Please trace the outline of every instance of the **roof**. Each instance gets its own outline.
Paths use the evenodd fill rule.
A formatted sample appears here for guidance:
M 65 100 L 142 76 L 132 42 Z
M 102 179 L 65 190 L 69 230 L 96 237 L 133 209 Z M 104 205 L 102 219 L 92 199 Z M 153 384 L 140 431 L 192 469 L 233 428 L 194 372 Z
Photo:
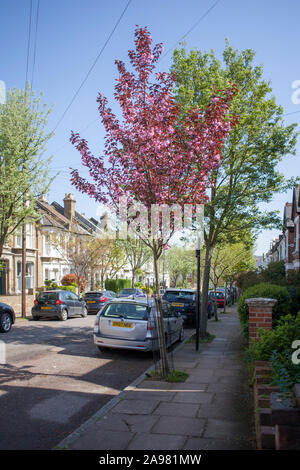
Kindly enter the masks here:
M 75 220 L 82 228 L 90 233 L 99 232 L 100 234 L 100 230 L 99 228 L 95 223 L 94 221 L 88 219 L 83 215 L 76 211 L 75 212 Z M 59 204 L 55 201 L 50 205 L 54 207 L 54 209 L 70 223 L 70 220 L 65 218 L 64 213 L 64 208 Z

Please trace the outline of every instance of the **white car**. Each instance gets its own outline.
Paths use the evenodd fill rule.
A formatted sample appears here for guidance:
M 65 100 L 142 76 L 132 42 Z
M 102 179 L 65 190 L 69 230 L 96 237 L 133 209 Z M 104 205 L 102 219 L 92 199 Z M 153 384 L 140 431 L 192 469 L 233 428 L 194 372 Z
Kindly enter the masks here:
M 139 300 L 132 300 L 128 299 L 115 299 L 111 301 L 97 314 L 94 329 L 94 342 L 101 351 L 107 348 L 128 349 L 144 351 L 159 350 L 157 322 L 159 314 L 154 300 L 141 299 Z M 176 312 L 169 303 L 162 301 L 165 338 L 167 347 L 171 346 L 175 342 L 184 340 L 183 319 L 180 314 Z

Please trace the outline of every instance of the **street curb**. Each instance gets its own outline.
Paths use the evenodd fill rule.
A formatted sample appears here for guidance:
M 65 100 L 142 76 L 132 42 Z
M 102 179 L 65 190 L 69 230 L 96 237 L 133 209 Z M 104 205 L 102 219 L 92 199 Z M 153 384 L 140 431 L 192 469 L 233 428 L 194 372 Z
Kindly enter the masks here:
M 83 433 L 87 431 L 88 427 L 93 424 L 99 419 L 105 415 L 120 402 L 127 391 L 131 390 L 141 383 L 145 378 L 146 374 L 155 368 L 154 364 L 147 369 L 130 384 L 116 396 L 113 398 L 85 422 L 74 431 L 65 438 L 62 441 L 52 448 L 52 450 L 68 450 L 68 445 L 69 445 L 76 440 L 81 437 Z M 188 335 L 183 342 L 178 345 L 172 352 L 173 353 L 180 351 L 185 345 L 190 338 L 195 332 L 195 330 L 191 330 Z

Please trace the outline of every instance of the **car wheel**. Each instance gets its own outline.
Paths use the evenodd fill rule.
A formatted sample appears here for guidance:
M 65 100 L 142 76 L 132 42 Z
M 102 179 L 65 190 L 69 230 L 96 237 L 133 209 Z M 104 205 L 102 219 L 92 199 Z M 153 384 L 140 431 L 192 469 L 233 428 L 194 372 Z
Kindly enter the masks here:
M 86 318 L 88 313 L 86 308 L 83 309 L 82 317 L 85 318 Z
M 66 309 L 63 309 L 61 313 L 59 318 L 60 318 L 61 321 L 66 321 L 68 318 L 68 313 Z
M 2 313 L 0 316 L 0 331 L 3 333 L 7 333 L 10 331 L 12 324 L 12 319 L 9 313 Z
M 32 316 L 33 320 L 36 321 L 40 320 L 40 317 L 38 316 Z

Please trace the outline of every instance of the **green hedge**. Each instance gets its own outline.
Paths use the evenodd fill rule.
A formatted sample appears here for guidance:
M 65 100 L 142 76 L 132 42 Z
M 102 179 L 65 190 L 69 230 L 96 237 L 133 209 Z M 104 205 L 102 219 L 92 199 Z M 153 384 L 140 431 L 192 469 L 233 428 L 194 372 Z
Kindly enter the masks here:
M 117 293 L 121 290 L 125 288 L 131 288 L 131 280 L 125 279 L 106 279 L 105 284 L 105 289 L 113 291 Z
M 246 336 L 248 336 L 249 328 L 249 310 L 248 306 L 245 301 L 246 299 L 251 298 L 272 298 L 277 300 L 277 302 L 273 308 L 272 315 L 273 323 L 273 327 L 275 327 L 281 317 L 286 315 L 291 312 L 291 297 L 286 287 L 273 284 L 265 283 L 260 283 L 246 289 L 243 293 L 239 299 L 238 304 L 238 311 L 241 324 L 244 332 Z
M 294 286 L 287 286 L 287 289 L 291 297 L 291 312 L 294 316 L 295 315 L 300 311 L 300 287 Z
M 274 384 L 278 385 L 280 391 L 285 392 L 290 391 L 294 383 L 300 382 L 300 365 L 292 362 L 292 356 L 295 351 L 292 347 L 293 342 L 300 339 L 300 311 L 295 318 L 293 315 L 287 315 L 278 320 L 277 326 L 272 331 L 268 330 L 260 329 L 260 340 L 253 343 L 248 347 L 247 354 L 249 361 L 253 368 L 255 360 L 262 360 L 271 361 L 272 367 L 272 379 Z

